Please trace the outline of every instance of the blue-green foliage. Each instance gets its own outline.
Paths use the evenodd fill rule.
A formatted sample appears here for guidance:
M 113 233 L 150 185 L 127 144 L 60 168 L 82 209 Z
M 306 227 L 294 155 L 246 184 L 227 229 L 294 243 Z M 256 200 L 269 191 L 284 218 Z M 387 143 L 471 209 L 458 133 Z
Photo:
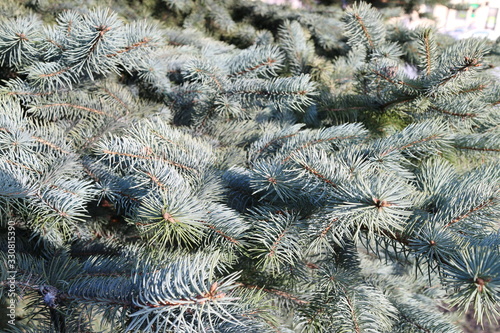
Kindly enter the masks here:
M 479 323 L 494 322 L 499 314 L 500 276 L 498 132 L 500 85 L 488 72 L 492 46 L 485 40 L 471 39 L 442 45 L 438 34 L 430 28 L 407 32 L 402 42 L 370 5 L 359 2 L 343 12 L 332 7 L 298 11 L 252 1 L 157 1 L 157 20 L 129 20 L 121 15 L 131 8 L 62 10 L 51 24 L 38 14 L 21 15 L 0 21 L 0 130 L 0 232 L 5 236 L 15 225 L 17 253 L 9 257 L 7 241 L 1 240 L 0 294 L 7 299 L 10 273 L 15 270 L 16 294 L 25 298 L 27 318 L 5 330 L 18 332 L 459 332 L 455 318 L 436 309 L 439 303 L 457 307 L 460 313 L 472 310 Z M 51 2 L 34 5 L 42 14 Z

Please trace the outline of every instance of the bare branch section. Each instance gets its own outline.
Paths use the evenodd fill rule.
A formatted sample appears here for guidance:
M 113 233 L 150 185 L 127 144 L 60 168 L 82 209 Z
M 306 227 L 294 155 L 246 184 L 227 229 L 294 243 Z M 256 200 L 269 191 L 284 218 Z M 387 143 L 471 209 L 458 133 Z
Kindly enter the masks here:
M 143 47 L 149 46 L 152 39 L 147 37 L 144 37 L 141 41 L 137 42 L 126 47 L 120 50 L 115 53 L 111 53 L 106 55 L 106 57 L 115 57 L 119 55 L 119 54 L 126 53 L 138 48 Z

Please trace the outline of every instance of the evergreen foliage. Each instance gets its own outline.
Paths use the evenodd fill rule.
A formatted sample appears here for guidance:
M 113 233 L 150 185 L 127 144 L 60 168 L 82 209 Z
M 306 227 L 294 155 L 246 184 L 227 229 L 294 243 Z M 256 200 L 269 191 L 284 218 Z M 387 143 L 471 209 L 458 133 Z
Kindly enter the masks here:
M 179 0 L 145 1 L 139 10 L 133 2 L 83 8 L 70 1 L 63 5 L 47 0 L 0 5 L 0 42 L 0 167 L 1 299 L 7 305 L 14 285 L 18 316 L 15 325 L 5 324 L 1 329 L 6 332 L 457 332 L 465 312 L 472 312 L 480 325 L 495 325 L 500 315 L 500 279 L 499 122 L 500 84 L 493 74 L 498 44 L 479 39 L 452 41 L 429 27 L 412 31 L 385 23 L 382 15 L 367 3 L 356 3 L 346 9 L 314 5 L 300 11 L 256 2 L 225 0 Z M 15 256 L 9 250 L 11 233 L 15 232 Z

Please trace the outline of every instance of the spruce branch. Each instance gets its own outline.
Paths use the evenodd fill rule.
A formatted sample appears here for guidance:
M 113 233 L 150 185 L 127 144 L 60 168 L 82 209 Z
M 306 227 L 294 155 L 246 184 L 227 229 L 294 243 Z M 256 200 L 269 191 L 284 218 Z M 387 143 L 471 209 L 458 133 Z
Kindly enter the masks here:
M 489 321 L 496 321 L 499 315 L 498 302 L 498 282 L 500 274 L 499 269 L 498 251 L 484 251 L 479 247 L 469 247 L 451 259 L 448 265 L 444 267 L 444 280 L 450 287 L 454 288 L 456 292 L 451 295 L 452 304 L 460 307 L 462 311 L 468 310 L 470 304 L 474 305 L 474 312 L 476 317 L 481 324 L 483 315 L 487 317 Z
M 353 45 L 357 45 L 361 44 L 366 46 L 370 50 L 376 49 L 385 39 L 386 31 L 381 19 L 379 12 L 366 3 L 362 2 L 355 4 L 346 11 L 342 19 L 344 24 L 345 34 L 349 39 L 348 44 Z
M 278 31 L 280 44 L 286 55 L 289 63 L 291 73 L 294 75 L 298 75 L 308 72 L 308 67 L 311 63 L 313 55 L 313 47 L 312 43 L 308 42 L 308 37 L 304 32 L 300 24 L 296 21 L 285 21 L 280 27 Z
M 260 47 L 256 46 L 244 50 L 234 57 L 231 58 L 226 66 L 229 68 L 229 76 L 234 78 L 239 77 L 254 77 L 271 78 L 277 76 L 277 72 L 279 72 L 283 66 L 284 56 L 277 46 L 265 45 Z
M 500 315 L 498 293 L 499 213 L 497 151 L 500 90 L 490 66 L 498 51 L 483 39 L 447 40 L 430 29 L 387 28 L 386 17 L 366 3 L 355 4 L 344 12 L 311 4 L 298 10 L 257 2 L 165 0 L 162 5 L 122 3 L 116 7 L 60 11 L 49 3 L 0 5 L 0 74 L 4 80 L 0 90 L 0 293 L 7 299 L 10 292 L 24 299 L 13 332 L 256 332 L 459 332 L 457 317 L 442 312 L 473 311 L 479 323 L 483 316 L 493 322 Z M 13 237 L 16 251 L 15 284 L 11 272 Z M 133 19 L 150 16 L 153 10 L 156 22 Z M 80 4 L 70 0 L 65 8 Z
M 418 39 L 419 61 L 420 68 L 424 72 L 426 76 L 430 76 L 434 69 L 435 69 L 438 56 L 437 52 L 437 48 L 434 31 L 430 28 L 426 28 L 421 31 Z
M 0 28 L 3 32 L 0 41 L 0 64 L 19 69 L 25 65 L 35 61 L 38 57 L 37 46 L 41 38 L 40 32 L 41 26 L 38 16 L 32 15 L 27 17 L 22 17 L 15 19 L 10 19 L 4 18 L 0 24 Z

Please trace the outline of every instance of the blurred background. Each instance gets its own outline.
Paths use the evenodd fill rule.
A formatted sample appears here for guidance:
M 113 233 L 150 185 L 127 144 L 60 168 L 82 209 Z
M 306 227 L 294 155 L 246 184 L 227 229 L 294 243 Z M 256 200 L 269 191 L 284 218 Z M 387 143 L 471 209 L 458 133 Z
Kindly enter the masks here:
M 440 32 L 448 34 L 453 37 L 458 39 L 472 37 L 482 37 L 495 40 L 500 36 L 500 25 L 499 21 L 500 7 L 500 0 L 433 0 L 429 1 L 419 0 L 374 0 L 372 1 L 366 1 L 378 8 L 391 8 L 401 13 L 395 19 L 400 21 L 407 26 L 411 28 L 422 25 L 431 26 L 435 26 Z M 311 0 L 262 0 L 267 3 L 288 5 L 295 8 L 307 7 Z M 326 0 L 314 2 L 326 5 L 338 4 L 344 7 L 355 1 L 343 0 Z

